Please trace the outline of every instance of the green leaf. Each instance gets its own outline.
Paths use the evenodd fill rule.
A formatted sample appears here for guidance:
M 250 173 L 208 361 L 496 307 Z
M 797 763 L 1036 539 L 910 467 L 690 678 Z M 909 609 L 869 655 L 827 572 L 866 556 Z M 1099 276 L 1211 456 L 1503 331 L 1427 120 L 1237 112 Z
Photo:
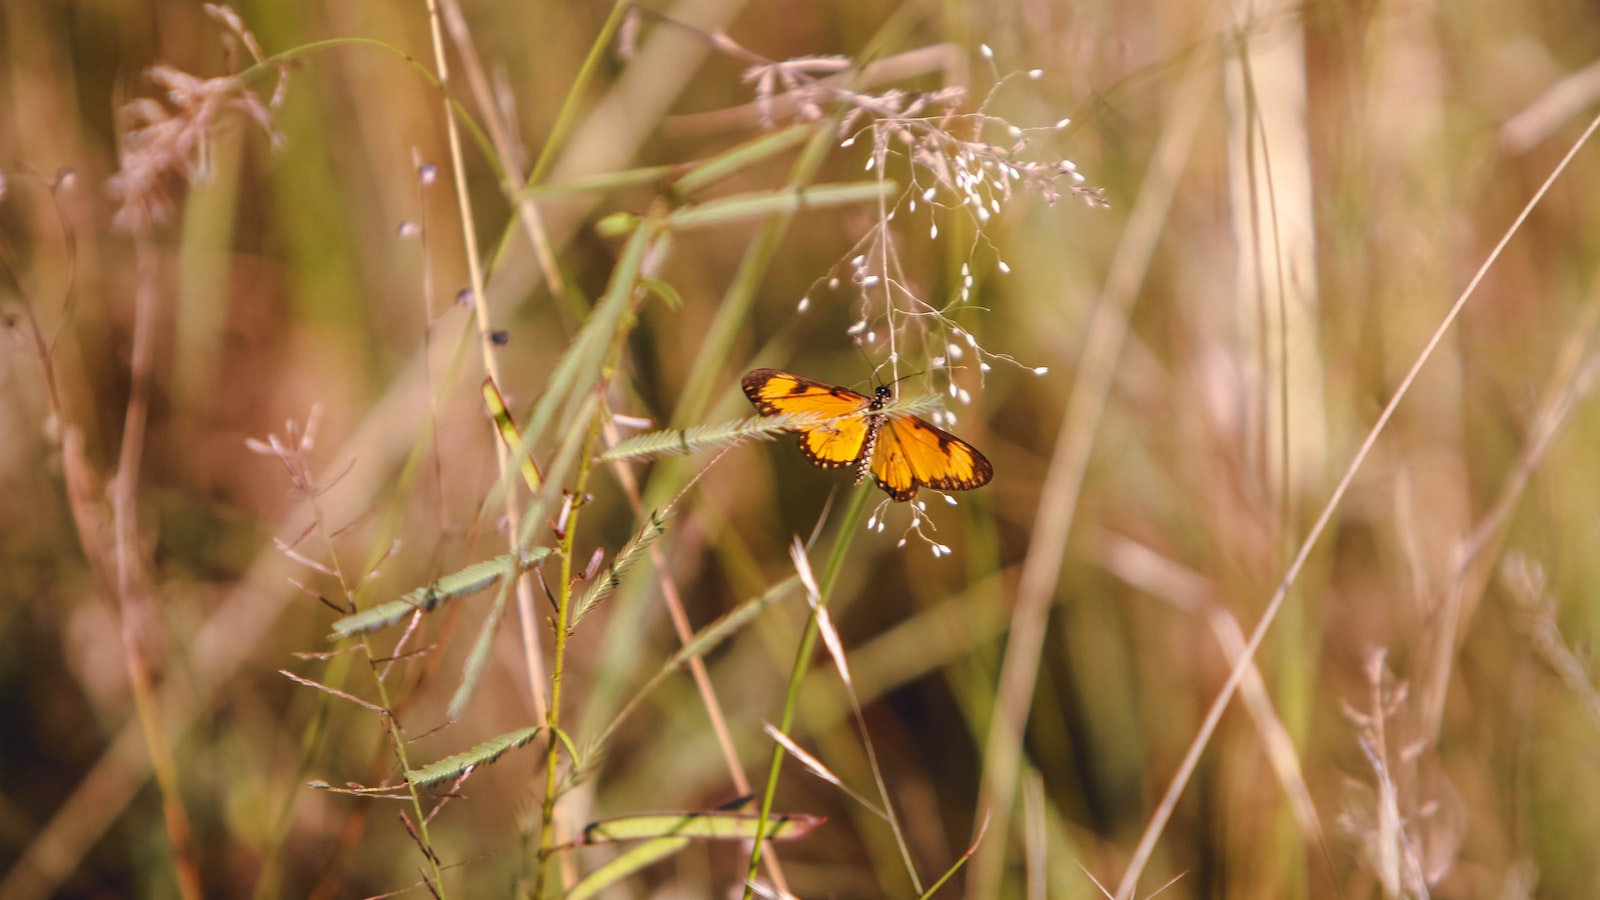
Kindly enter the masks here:
M 594 845 L 630 840 L 640 840 L 669 837 L 726 840 L 750 840 L 756 838 L 759 816 L 754 813 L 715 811 L 693 811 L 680 813 L 643 814 L 598 821 L 585 826 L 581 837 L 572 845 Z M 769 816 L 764 837 L 769 840 L 800 839 L 826 820 L 822 817 L 800 814 Z
M 731 195 L 673 211 L 666 218 L 667 227 L 679 231 L 688 229 L 763 218 L 776 213 L 793 213 L 808 209 L 860 204 L 891 197 L 900 189 L 893 181 L 870 181 L 857 183 L 817 185 L 812 187 L 772 190 Z
M 425 786 L 457 778 L 469 768 L 491 763 L 510 750 L 523 746 L 533 740 L 543 728 L 531 726 L 507 733 L 480 744 L 467 751 L 442 759 L 419 769 L 405 771 L 406 780 L 417 786 Z
M 586 900 L 605 888 L 614 884 L 655 862 L 677 853 L 689 846 L 691 839 L 687 837 L 665 837 L 630 848 L 596 869 L 577 883 L 566 895 L 566 900 Z
M 513 589 L 511 581 L 502 581 L 489 612 L 480 625 L 479 632 L 463 665 L 462 678 L 447 708 L 447 717 L 452 721 L 460 718 L 488 664 L 491 654 L 493 640 Z
M 662 299 L 671 311 L 678 312 L 683 308 L 683 301 L 681 296 L 671 284 L 663 279 L 646 277 L 641 279 L 641 284 Z
M 330 639 L 341 640 L 390 626 L 416 611 L 430 611 L 448 602 L 477 593 L 495 584 L 504 576 L 529 570 L 543 561 L 551 552 L 549 548 L 539 547 L 520 557 L 508 554 L 474 564 L 406 594 L 398 599 L 381 603 L 335 621 Z
M 778 131 L 763 135 L 729 150 L 689 170 L 673 183 L 674 190 L 681 194 L 687 195 L 753 167 L 770 164 L 771 158 L 805 143 L 819 128 L 813 124 L 797 124 Z

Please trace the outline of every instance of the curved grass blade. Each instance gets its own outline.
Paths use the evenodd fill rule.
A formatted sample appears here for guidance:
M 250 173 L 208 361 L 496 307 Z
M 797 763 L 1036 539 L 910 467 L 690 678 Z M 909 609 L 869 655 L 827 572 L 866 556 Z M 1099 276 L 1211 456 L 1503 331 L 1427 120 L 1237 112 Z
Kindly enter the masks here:
M 488 613 L 480 624 L 479 632 L 463 665 L 461 680 L 447 708 L 447 719 L 458 720 L 468 704 L 483 673 L 487 667 L 494 637 L 514 587 L 514 579 L 502 579 Z
M 703 655 L 754 620 L 759 614 L 794 590 L 799 584 L 798 576 L 791 575 L 762 594 L 742 604 L 704 628 L 667 661 L 644 685 L 639 688 L 601 733 L 589 746 L 589 755 L 593 756 L 607 746 L 611 736 L 639 705 L 647 697 L 674 672 L 688 663 L 690 659 Z
M 585 194 L 608 193 L 627 188 L 658 185 L 678 171 L 678 165 L 656 165 L 572 178 L 564 181 L 536 184 L 524 188 L 515 195 L 516 200 L 548 201 L 571 198 Z
M 684 301 L 678 291 L 667 281 L 663 279 L 650 277 L 644 277 L 640 280 L 641 285 L 660 298 L 672 312 L 680 312 L 684 305 Z
M 457 778 L 470 768 L 491 763 L 510 750 L 523 746 L 533 740 L 543 728 L 538 726 L 530 726 L 501 735 L 463 752 L 444 758 L 419 769 L 407 770 L 405 774 L 406 780 L 415 786 L 426 786 Z
M 416 611 L 430 611 L 450 601 L 476 593 L 493 585 L 503 577 L 529 570 L 543 561 L 551 552 L 549 548 L 539 547 L 519 557 L 507 554 L 474 564 L 437 580 L 431 584 L 414 590 L 395 600 L 385 602 L 337 620 L 329 637 L 333 640 L 341 640 L 390 626 Z
M 919 900 L 928 900 L 958 873 L 974 855 L 981 843 L 988 827 L 988 819 L 986 815 L 972 843 L 968 848 L 926 891 L 919 895 Z
M 688 195 L 725 180 L 738 173 L 754 167 L 769 164 L 773 157 L 791 150 L 810 140 L 817 127 L 812 124 L 797 124 L 755 138 L 743 144 L 738 145 L 694 167 L 673 182 L 673 188 L 679 195 Z
M 567 900 L 587 900 L 601 891 L 651 864 L 681 851 L 690 845 L 691 838 L 674 836 L 653 840 L 627 850 L 593 871 L 578 882 L 566 896 Z
M 802 188 L 794 188 L 743 193 L 715 199 L 673 211 L 666 216 L 667 227 L 679 231 L 762 218 L 779 213 L 796 213 L 804 210 L 843 205 L 854 205 L 893 197 L 900 189 L 895 181 L 885 180 L 838 184 L 825 184 Z
M 742 604 L 716 620 L 694 635 L 693 639 L 682 647 L 663 667 L 663 673 L 685 665 L 691 657 L 706 655 L 712 649 L 748 624 L 774 603 L 790 594 L 799 584 L 799 577 L 792 575 L 775 584 L 762 594 Z
M 537 494 L 543 483 L 543 475 L 533 457 L 524 444 L 523 439 L 506 405 L 503 397 L 492 378 L 485 378 L 481 388 L 484 401 L 503 441 L 514 458 L 520 460 L 523 477 L 530 491 Z
M 593 822 L 585 827 L 580 838 L 562 848 L 577 846 L 590 846 L 628 840 L 642 840 L 669 837 L 727 840 L 752 840 L 756 837 L 759 818 L 755 813 L 720 811 L 693 811 L 680 813 L 658 813 L 627 816 Z M 799 839 L 827 820 L 824 817 L 802 814 L 769 816 L 764 837 L 769 840 Z

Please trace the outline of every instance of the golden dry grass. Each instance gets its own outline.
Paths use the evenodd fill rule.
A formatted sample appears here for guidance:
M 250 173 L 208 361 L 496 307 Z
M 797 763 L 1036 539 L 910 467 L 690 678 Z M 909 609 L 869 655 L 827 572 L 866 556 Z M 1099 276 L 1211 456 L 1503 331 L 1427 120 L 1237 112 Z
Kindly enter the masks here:
M 637 14 L 599 4 L 416 4 L 253 5 L 211 15 L 191 4 L 52 4 L 0 1 L 0 418 L 0 900 L 49 896 L 428 896 L 559 896 L 632 844 L 560 849 L 590 823 L 651 812 L 708 812 L 738 798 L 827 822 L 765 848 L 759 878 L 802 896 L 1135 897 L 1586 896 L 1600 880 L 1594 756 L 1600 709 L 1586 650 L 1600 621 L 1600 481 L 1594 455 L 1596 156 L 1587 140 L 1600 16 L 1574 4 L 694 4 Z M 995 467 L 993 483 L 918 513 L 803 462 L 789 439 L 757 441 L 739 376 L 766 365 L 861 389 L 894 377 L 903 400 L 936 391 Z M 738 895 L 751 865 L 748 841 L 696 839 L 614 884 L 606 897 Z M 1028 130 L 1011 196 L 976 216 L 952 167 L 1012 148 L 1006 122 Z M 530 489 L 483 410 L 483 375 L 495 377 L 542 470 Z M 330 642 L 336 619 L 432 585 L 429 614 Z M 550 554 L 515 589 L 491 567 L 459 598 L 449 576 L 513 548 Z M 597 460 L 640 427 L 669 430 L 650 454 Z M 506 734 L 464 782 L 462 759 L 413 773 Z M 1110 204 L 1072 192 L 1066 158 Z M 389 784 L 398 801 L 343 790 Z

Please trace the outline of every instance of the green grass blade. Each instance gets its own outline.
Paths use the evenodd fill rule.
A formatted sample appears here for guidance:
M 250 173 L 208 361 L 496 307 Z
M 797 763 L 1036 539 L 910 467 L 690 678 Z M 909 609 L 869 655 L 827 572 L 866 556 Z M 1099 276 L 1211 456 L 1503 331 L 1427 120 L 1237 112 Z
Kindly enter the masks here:
M 626 572 L 642 558 L 645 551 L 665 530 L 666 513 L 652 513 L 646 524 L 613 559 L 605 576 L 591 583 L 574 608 L 568 628 L 575 628 L 585 614 L 614 590 Z
M 614 339 L 625 312 L 630 307 L 646 253 L 657 233 L 656 228 L 647 226 L 636 229 L 629 239 L 613 272 L 606 292 L 592 310 L 570 346 L 552 372 L 546 389 L 537 402 L 523 432 L 524 447 L 536 445 L 545 435 L 561 409 L 560 420 L 569 424 L 575 421 L 580 405 L 599 379 L 603 360 Z M 546 479 L 558 483 L 562 481 L 552 465 Z M 564 430 L 583 432 L 582 428 Z
M 834 184 L 747 193 L 720 198 L 674 211 L 665 218 L 667 226 L 678 231 L 768 217 L 775 214 L 791 214 L 810 209 L 859 204 L 892 197 L 900 190 L 896 182 L 886 180 L 844 184 Z
M 381 603 L 335 621 L 330 639 L 341 640 L 390 626 L 416 611 L 431 611 L 448 602 L 477 593 L 497 583 L 502 577 L 530 569 L 542 562 L 551 552 L 549 548 L 538 547 L 519 557 L 507 554 L 474 564 L 406 594 L 398 599 Z
M 606 888 L 637 872 L 647 866 L 682 851 L 690 845 L 691 839 L 687 837 L 663 837 L 626 850 L 582 879 L 565 895 L 568 900 L 587 900 Z
M 536 726 L 530 726 L 503 734 L 463 752 L 450 756 L 418 769 L 407 770 L 405 774 L 407 781 L 416 786 L 425 786 L 457 778 L 469 768 L 492 763 L 505 753 L 530 743 L 543 728 Z
M 800 583 L 797 575 L 792 575 L 774 585 L 761 595 L 742 604 L 718 619 L 695 635 L 692 640 L 676 653 L 663 668 L 669 670 L 680 667 L 693 657 L 705 655 L 722 642 L 743 628 L 769 607 L 798 588 Z
M 751 840 L 757 836 L 760 817 L 755 813 L 719 811 L 693 811 L 689 812 L 635 815 L 594 822 L 585 827 L 576 845 L 593 845 L 629 840 L 638 840 L 665 837 L 682 837 L 723 840 Z M 770 840 L 795 839 L 803 837 L 826 820 L 822 817 L 801 814 L 769 815 L 763 836 Z
M 463 665 L 462 678 L 447 708 L 447 717 L 451 720 L 459 719 L 471 698 L 491 655 L 492 643 L 508 601 L 515 589 L 515 579 L 502 579 L 489 613 L 480 624 L 479 632 Z
M 695 192 L 754 166 L 767 164 L 773 157 L 808 141 L 818 126 L 810 123 L 794 125 L 739 145 L 692 169 L 672 183 L 675 190 L 685 195 Z

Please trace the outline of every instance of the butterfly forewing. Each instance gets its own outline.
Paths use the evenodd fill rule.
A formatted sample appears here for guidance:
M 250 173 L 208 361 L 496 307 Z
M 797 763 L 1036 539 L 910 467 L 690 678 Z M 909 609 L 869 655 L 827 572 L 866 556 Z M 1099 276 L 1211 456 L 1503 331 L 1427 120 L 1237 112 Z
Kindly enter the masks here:
M 861 456 L 869 434 L 869 418 L 857 414 L 868 409 L 872 402 L 868 397 L 850 390 L 793 374 L 771 369 L 757 369 L 746 374 L 742 381 L 743 391 L 762 415 L 801 413 L 810 414 L 822 420 L 818 425 L 798 430 L 800 451 L 811 463 L 824 468 L 841 468 L 854 465 Z

